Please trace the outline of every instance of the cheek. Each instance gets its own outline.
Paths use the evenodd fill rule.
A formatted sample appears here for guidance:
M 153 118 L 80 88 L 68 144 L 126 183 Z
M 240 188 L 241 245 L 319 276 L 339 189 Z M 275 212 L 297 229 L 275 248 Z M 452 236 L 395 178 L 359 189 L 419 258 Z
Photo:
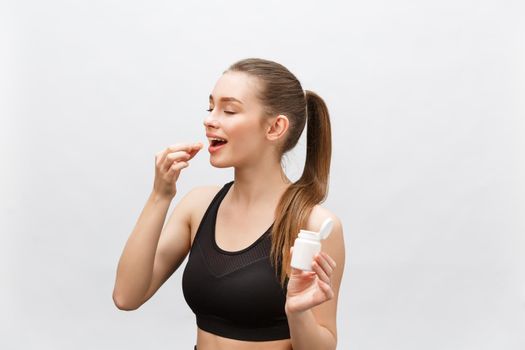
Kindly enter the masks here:
M 240 123 L 236 125 L 231 127 L 229 135 L 234 142 L 236 148 L 240 151 L 250 150 L 258 147 L 261 142 L 262 132 L 259 125 L 254 124 L 250 123 Z

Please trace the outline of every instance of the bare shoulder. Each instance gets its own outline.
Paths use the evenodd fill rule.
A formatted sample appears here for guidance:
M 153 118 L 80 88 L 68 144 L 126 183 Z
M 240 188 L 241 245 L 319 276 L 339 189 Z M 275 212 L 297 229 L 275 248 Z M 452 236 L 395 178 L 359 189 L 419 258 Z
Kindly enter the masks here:
M 197 186 L 191 189 L 185 196 L 185 201 L 190 208 L 195 209 L 200 205 L 208 201 L 208 205 L 209 203 L 208 199 L 212 199 L 215 195 L 222 187 L 221 185 L 204 185 L 200 186 Z
M 190 219 L 191 237 L 191 242 L 193 242 L 196 232 L 206 210 L 210 204 L 215 195 L 219 192 L 223 185 L 204 185 L 202 186 L 197 186 L 191 189 L 185 196 L 185 204 L 188 208 L 190 213 L 189 221 Z
M 307 222 L 307 230 L 315 231 L 319 231 L 323 222 L 329 217 L 333 220 L 333 228 L 331 234 L 322 242 L 323 250 L 325 251 L 333 257 L 340 266 L 344 266 L 345 256 L 345 247 L 342 220 L 330 210 L 318 204 L 313 207 Z
M 318 204 L 313 207 L 308 220 L 307 226 L 307 230 L 315 231 L 319 231 L 322 223 L 329 217 L 334 221 L 334 232 L 336 227 L 342 230 L 342 223 L 338 216 L 328 209 Z

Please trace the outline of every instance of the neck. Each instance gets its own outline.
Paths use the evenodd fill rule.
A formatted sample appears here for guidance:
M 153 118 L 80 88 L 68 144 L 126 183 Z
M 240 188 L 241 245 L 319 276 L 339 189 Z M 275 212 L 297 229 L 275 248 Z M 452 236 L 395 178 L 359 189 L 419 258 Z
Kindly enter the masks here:
M 275 208 L 282 195 L 291 182 L 286 175 L 279 162 L 268 162 L 260 161 L 247 167 L 240 168 L 236 167 L 234 173 L 234 183 L 231 192 L 231 202 L 244 208 L 248 208 L 256 206 L 263 206 L 270 205 Z

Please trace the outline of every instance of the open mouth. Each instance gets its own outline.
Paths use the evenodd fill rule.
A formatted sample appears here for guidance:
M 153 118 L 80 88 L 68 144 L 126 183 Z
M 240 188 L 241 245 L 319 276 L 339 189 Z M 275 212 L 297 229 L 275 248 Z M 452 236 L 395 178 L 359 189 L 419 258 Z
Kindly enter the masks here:
M 225 140 L 220 140 L 215 139 L 211 140 L 211 141 L 210 145 L 214 147 L 217 146 L 223 145 L 224 144 L 228 142 Z

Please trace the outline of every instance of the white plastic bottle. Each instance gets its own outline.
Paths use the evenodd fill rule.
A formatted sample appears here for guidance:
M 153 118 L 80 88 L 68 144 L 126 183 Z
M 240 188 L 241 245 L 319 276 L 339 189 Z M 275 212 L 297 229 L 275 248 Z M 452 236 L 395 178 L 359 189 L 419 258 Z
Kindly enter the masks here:
M 327 218 L 321 226 L 320 232 L 310 231 L 301 229 L 294 243 L 291 262 L 291 266 L 295 268 L 307 271 L 312 271 L 312 264 L 315 254 L 321 250 L 321 240 L 327 238 L 331 232 L 333 225 L 333 221 L 331 218 Z

